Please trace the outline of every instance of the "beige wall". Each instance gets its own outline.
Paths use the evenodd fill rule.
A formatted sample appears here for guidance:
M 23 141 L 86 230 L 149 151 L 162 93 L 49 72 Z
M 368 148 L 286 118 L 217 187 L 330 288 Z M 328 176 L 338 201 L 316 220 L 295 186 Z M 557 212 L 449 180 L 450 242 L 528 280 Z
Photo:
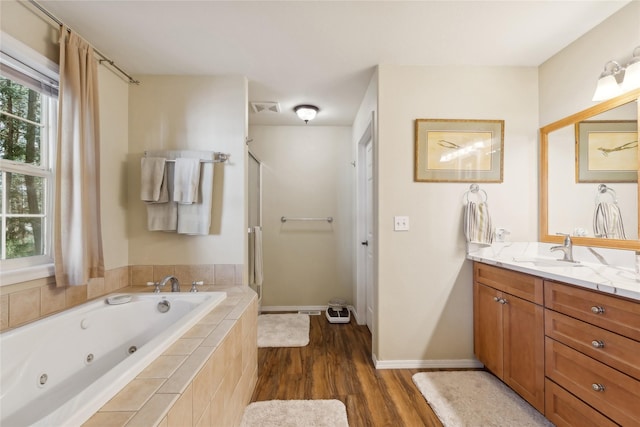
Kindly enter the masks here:
M 633 1 L 589 32 L 548 60 L 539 67 L 539 125 L 543 126 L 597 104 L 592 99 L 598 78 L 606 62 L 614 60 L 623 65 L 631 59 L 634 48 L 640 45 L 640 1 Z
M 58 27 L 52 21 L 45 17 L 31 5 L 28 2 L 12 0 L 2 0 L 0 3 L 0 22 L 1 30 L 7 33 L 46 57 L 53 62 L 58 63 L 59 51 L 58 45 L 59 33 Z
M 244 264 L 246 255 L 246 214 L 245 191 L 247 82 L 245 77 L 237 76 L 166 76 L 145 75 L 137 77 L 143 84 L 130 87 L 129 114 L 128 211 L 129 263 L 134 265 L 168 264 Z M 216 164 L 214 170 L 214 189 L 211 232 L 209 236 L 189 236 L 163 232 L 149 232 L 146 228 L 146 208 L 139 198 L 140 190 L 140 160 L 146 150 L 207 150 L 231 153 L 230 161 L 224 164 Z
M 128 104 L 129 84 L 116 74 L 106 67 L 99 67 L 100 126 L 101 160 L 101 208 L 103 235 L 103 248 L 105 259 L 105 268 L 109 269 L 129 265 L 129 254 L 127 230 L 127 200 L 128 186 L 127 165 L 128 143 Z
M 505 119 L 504 162 L 504 182 L 500 184 L 479 184 L 487 193 L 493 224 L 511 229 L 513 240 L 536 240 L 537 220 L 537 154 L 537 68 L 430 67 L 381 65 L 379 69 L 378 180 L 379 243 L 378 276 L 378 340 L 373 350 L 378 361 L 473 359 L 472 318 L 472 264 L 465 259 L 465 245 L 462 231 L 463 195 L 469 187 L 469 183 L 418 183 L 413 181 L 414 143 L 414 122 L 415 118 Z M 393 215 L 409 215 L 411 228 L 409 232 L 393 232 Z
M 317 127 L 311 126 L 250 126 L 251 149 L 263 163 L 263 223 L 264 279 L 262 306 L 310 306 L 325 305 L 331 299 L 337 297 L 352 301 L 352 267 L 351 256 L 353 252 L 352 219 L 352 188 L 354 177 L 354 169 L 352 165 L 351 132 L 350 127 Z M 294 217 L 333 217 L 335 222 L 288 222 L 283 224 L 280 220 L 281 216 Z

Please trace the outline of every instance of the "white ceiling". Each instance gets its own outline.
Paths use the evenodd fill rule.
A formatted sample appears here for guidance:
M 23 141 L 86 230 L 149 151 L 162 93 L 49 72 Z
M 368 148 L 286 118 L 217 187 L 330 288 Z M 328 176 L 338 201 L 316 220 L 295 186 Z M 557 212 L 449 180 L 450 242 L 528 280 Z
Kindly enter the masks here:
M 280 103 L 281 113 L 249 113 L 250 124 L 301 125 L 291 109 L 298 104 L 315 104 L 321 109 L 318 117 L 309 125 L 351 125 L 373 72 L 376 64 L 431 65 L 538 66 L 629 2 L 609 0 L 587 1 L 573 0 L 425 1 L 155 1 L 76 0 L 72 1 L 39 1 L 43 6 L 131 74 L 176 74 L 209 75 L 240 74 L 249 78 L 249 101 L 275 101 Z

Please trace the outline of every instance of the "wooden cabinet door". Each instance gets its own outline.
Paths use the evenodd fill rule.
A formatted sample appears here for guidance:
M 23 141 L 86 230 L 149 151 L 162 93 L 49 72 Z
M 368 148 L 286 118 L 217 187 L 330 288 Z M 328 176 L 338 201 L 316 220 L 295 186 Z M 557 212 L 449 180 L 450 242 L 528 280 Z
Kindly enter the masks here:
M 503 312 L 504 342 L 503 381 L 539 411 L 544 412 L 544 308 L 509 294 L 503 294 L 501 304 Z
M 500 378 L 502 378 L 503 372 L 503 328 L 502 305 L 498 302 L 502 294 L 498 291 L 490 287 L 475 282 L 474 285 L 474 352 L 476 356 L 486 367 L 490 371 Z

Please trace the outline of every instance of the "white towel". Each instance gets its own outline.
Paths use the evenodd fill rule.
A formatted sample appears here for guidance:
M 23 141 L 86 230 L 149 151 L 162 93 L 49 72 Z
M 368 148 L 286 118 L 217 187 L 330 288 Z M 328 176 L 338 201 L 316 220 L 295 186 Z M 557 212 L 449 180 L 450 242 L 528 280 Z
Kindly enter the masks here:
M 253 252 L 254 276 L 254 282 L 256 286 L 262 286 L 263 282 L 263 263 L 262 240 L 262 232 L 261 227 L 257 226 L 253 228 L 254 234 L 254 248 Z
M 199 158 L 189 158 L 181 157 L 175 159 L 174 184 L 173 201 L 174 201 L 180 204 L 191 204 L 199 202 L 198 196 L 200 177 L 201 163 Z
M 168 201 L 168 195 L 166 185 L 162 186 L 165 182 L 165 169 L 166 159 L 162 157 L 143 157 L 141 160 L 141 200 L 146 202 L 161 203 Z
M 485 245 L 490 245 L 493 240 L 493 231 L 487 203 L 483 202 L 476 203 L 476 202 L 469 201 L 465 206 L 464 219 L 464 232 L 467 243 L 475 243 Z
M 147 214 L 147 229 L 150 231 L 175 231 L 177 228 L 177 204 L 170 200 L 169 196 L 173 190 L 173 178 L 174 164 L 170 162 L 165 162 L 165 168 L 164 179 L 163 179 L 160 199 L 156 203 L 146 202 Z M 162 157 L 168 159 L 172 159 L 172 155 L 170 151 L 153 151 L 146 154 L 151 157 Z
M 178 221 L 177 232 L 181 234 L 200 235 L 208 235 L 210 230 L 213 193 L 213 187 L 214 165 L 214 154 L 211 152 L 200 152 L 199 159 L 206 160 L 210 160 L 199 165 L 200 172 L 200 183 L 196 197 L 197 202 L 190 204 L 178 204 Z
M 614 239 L 626 239 L 621 212 L 617 203 L 599 202 L 596 206 L 594 214 L 594 237 Z

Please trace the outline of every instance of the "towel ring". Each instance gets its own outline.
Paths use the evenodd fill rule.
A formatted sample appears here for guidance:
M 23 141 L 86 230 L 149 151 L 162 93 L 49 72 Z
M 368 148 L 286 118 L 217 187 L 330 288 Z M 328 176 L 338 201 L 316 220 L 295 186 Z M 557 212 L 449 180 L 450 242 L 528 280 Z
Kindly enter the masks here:
M 601 195 L 604 195 L 608 193 L 612 198 L 613 203 L 617 205 L 617 195 L 614 189 L 604 184 L 600 184 L 597 189 L 597 192 L 595 200 L 595 201 L 597 205 L 600 201 Z
M 472 193 L 478 195 L 480 202 L 484 203 L 489 199 L 485 190 L 479 188 L 478 184 L 472 184 L 469 189 L 469 190 L 464 193 L 465 203 L 465 204 L 469 203 L 469 193 Z M 482 195 L 482 193 L 484 195 L 484 199 Z

